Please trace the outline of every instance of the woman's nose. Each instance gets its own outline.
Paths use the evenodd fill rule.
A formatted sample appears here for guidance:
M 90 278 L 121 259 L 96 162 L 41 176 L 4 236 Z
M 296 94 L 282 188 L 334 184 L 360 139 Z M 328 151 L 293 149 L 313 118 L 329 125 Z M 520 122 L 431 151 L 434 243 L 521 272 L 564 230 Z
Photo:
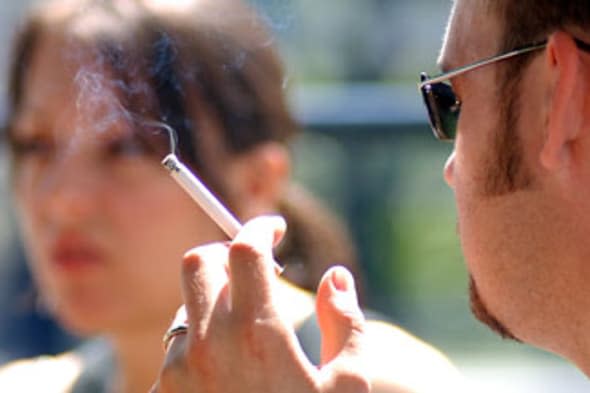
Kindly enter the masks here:
M 444 169 L 443 176 L 446 182 L 449 186 L 451 188 L 453 188 L 454 174 L 455 156 L 455 152 L 453 149 L 453 151 L 449 156 L 445 164 Z
M 40 203 L 45 206 L 46 212 L 56 219 L 75 219 L 89 215 L 96 211 L 99 202 L 100 194 L 98 186 L 99 182 L 97 168 L 89 163 L 72 157 L 62 159 L 56 163 L 42 180 L 37 191 L 38 195 L 41 199 Z

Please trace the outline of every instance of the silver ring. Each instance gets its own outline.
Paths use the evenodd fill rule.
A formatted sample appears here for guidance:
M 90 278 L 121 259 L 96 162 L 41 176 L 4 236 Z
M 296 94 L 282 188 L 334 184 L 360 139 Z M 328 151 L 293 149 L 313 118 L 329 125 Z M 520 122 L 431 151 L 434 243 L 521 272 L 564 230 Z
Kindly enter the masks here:
M 186 324 L 181 324 L 172 327 L 165 333 L 162 339 L 163 344 L 164 348 L 164 351 L 167 351 L 170 344 L 174 337 L 179 336 L 177 335 L 187 334 L 188 330 L 188 325 Z

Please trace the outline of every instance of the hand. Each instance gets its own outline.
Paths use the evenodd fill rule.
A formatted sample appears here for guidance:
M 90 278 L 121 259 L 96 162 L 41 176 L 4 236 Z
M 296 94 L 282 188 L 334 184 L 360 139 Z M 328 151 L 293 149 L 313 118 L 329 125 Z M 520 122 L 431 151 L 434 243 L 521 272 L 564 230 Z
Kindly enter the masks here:
M 311 364 L 300 347 L 293 329 L 279 315 L 277 286 L 280 285 L 273 268 L 272 249 L 285 232 L 285 221 L 277 217 L 260 217 L 247 223 L 231 244 L 215 244 L 199 247 L 186 254 L 183 262 L 182 287 L 189 327 L 187 334 L 176 336 L 171 341 L 161 373 L 151 393 L 231 393 L 235 392 L 270 393 L 368 393 L 370 388 L 367 376 L 363 369 L 362 346 L 364 319 L 357 303 L 352 276 L 344 268 L 336 267 L 326 272 L 319 286 L 316 306 L 322 337 L 322 364 L 318 367 Z

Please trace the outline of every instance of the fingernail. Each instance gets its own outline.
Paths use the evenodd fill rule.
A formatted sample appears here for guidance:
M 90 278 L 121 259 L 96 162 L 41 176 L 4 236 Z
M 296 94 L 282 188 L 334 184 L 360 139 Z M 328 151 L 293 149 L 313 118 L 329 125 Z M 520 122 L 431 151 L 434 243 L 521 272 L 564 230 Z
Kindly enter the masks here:
M 273 221 L 276 228 L 279 229 L 285 229 L 287 226 L 286 220 L 281 216 L 279 215 L 273 215 L 269 217 L 273 220 Z
M 271 216 L 275 228 L 273 240 L 273 248 L 277 246 L 282 240 L 286 231 L 287 225 L 286 220 L 281 216 L 275 215 L 277 216 Z
M 332 283 L 334 287 L 338 290 L 343 292 L 347 292 L 354 288 L 354 280 L 351 274 L 348 270 L 342 268 L 338 268 L 333 270 L 332 277 Z

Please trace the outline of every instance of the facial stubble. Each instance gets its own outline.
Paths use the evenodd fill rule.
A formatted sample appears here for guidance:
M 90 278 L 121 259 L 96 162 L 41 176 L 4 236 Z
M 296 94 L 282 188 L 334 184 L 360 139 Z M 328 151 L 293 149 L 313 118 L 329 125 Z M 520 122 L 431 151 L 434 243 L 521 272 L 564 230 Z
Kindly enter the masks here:
M 520 78 L 505 76 L 496 95 L 500 108 L 497 130 L 501 131 L 494 135 L 490 157 L 486 167 L 486 175 L 482 198 L 488 198 L 502 197 L 532 187 L 533 179 L 528 169 L 524 163 L 522 143 L 518 131 L 520 104 Z M 521 342 L 497 317 L 487 306 L 478 289 L 476 280 L 471 274 L 469 280 L 470 308 L 475 317 L 503 338 Z

